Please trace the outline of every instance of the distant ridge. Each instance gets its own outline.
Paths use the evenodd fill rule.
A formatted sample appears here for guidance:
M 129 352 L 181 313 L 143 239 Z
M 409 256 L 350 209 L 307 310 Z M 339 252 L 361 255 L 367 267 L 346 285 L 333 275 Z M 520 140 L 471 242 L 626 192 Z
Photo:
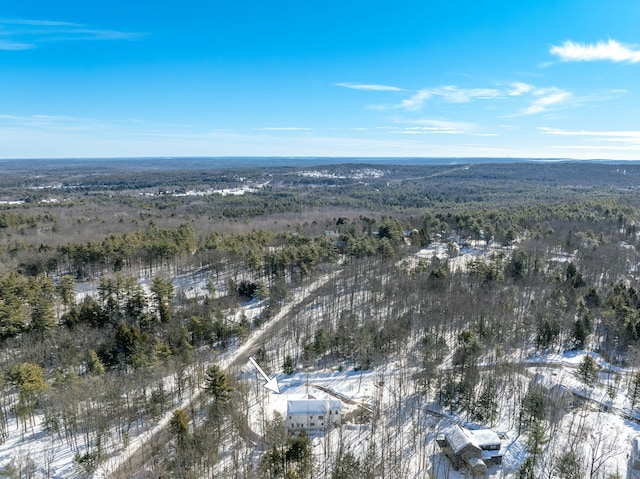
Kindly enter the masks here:
M 43 158 L 21 159 L 0 159 L 0 168 L 7 170 L 29 170 L 35 168 L 52 168 L 93 165 L 108 169 L 111 166 L 121 167 L 123 162 L 135 169 L 169 169 L 182 168 L 186 169 L 209 168 L 301 167 L 328 165 L 353 164 L 394 165 L 452 165 L 469 163 L 473 164 L 518 163 L 573 163 L 639 164 L 640 160 L 621 160 L 599 159 L 580 160 L 568 158 L 459 157 L 279 157 L 216 156 L 206 157 L 190 157 L 129 157 L 97 158 Z

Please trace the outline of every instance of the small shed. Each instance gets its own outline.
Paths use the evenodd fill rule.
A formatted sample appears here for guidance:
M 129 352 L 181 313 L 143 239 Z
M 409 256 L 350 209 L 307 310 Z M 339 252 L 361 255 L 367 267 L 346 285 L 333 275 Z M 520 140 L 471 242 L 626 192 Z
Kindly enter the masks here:
M 305 400 L 289 400 L 287 403 L 287 413 L 286 426 L 288 431 L 292 432 L 304 430 L 308 432 L 317 432 L 324 431 L 332 427 L 340 425 L 341 421 L 341 403 L 339 400 L 321 399 L 307 399 Z

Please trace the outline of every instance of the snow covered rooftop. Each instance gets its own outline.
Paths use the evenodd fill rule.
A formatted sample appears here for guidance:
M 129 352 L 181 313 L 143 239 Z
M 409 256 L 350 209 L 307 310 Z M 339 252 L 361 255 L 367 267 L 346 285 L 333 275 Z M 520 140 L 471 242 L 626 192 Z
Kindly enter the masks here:
M 489 429 L 481 429 L 479 430 L 468 430 L 473 439 L 473 442 L 478 446 L 483 449 L 487 446 L 500 445 L 501 441 L 497 433 Z
M 466 434 L 462 428 L 457 425 L 453 425 L 442 432 L 452 450 L 457 454 L 466 447 L 471 444 L 471 438 Z
M 341 411 L 341 404 L 339 400 L 319 400 L 316 399 L 312 400 L 289 400 L 287 403 L 287 415 L 294 415 L 324 414 L 331 410 L 336 411 Z
M 489 429 L 470 430 L 454 425 L 446 429 L 442 433 L 452 450 L 457 454 L 465 448 L 470 445 L 482 450 L 487 449 L 492 449 L 497 448 L 488 455 L 491 456 L 500 455 L 499 451 L 501 443 L 501 441 L 497 433 Z

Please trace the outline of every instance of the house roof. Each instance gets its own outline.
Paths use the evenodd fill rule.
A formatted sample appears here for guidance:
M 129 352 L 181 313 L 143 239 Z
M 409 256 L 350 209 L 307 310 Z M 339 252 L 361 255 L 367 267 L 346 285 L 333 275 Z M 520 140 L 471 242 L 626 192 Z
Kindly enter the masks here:
M 444 438 L 445 436 L 447 442 L 454 452 L 456 455 L 466 447 L 471 444 L 471 439 L 458 425 L 454 425 L 443 431 Z
M 470 444 L 476 448 L 481 449 L 485 447 L 493 445 L 501 445 L 501 441 L 497 433 L 489 429 L 484 429 L 474 430 L 464 429 L 457 425 L 453 425 L 443 431 L 443 435 L 456 455 Z M 501 455 L 499 451 L 492 451 L 487 454 L 487 457 L 497 456 Z
M 287 414 L 292 415 L 326 414 L 330 409 L 341 411 L 341 404 L 339 400 L 316 400 L 289 400 L 287 403 Z
M 473 439 L 473 442 L 478 446 L 482 448 L 486 446 L 495 445 L 500 445 L 501 441 L 497 433 L 489 429 L 482 429 L 478 430 L 468 430 Z

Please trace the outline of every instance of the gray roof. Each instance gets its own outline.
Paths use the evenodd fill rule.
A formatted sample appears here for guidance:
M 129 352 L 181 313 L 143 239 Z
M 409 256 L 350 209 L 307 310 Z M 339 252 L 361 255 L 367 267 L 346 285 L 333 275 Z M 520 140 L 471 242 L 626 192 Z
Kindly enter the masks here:
M 454 452 L 456 455 L 466 447 L 471 444 L 471 439 L 458 425 L 454 425 L 443 431 L 444 438 L 446 438 L 447 442 Z
M 457 454 L 465 448 L 470 445 L 474 446 L 475 448 L 482 449 L 487 446 L 496 445 L 501 445 L 501 441 L 497 433 L 489 429 L 484 429 L 474 430 L 464 429 L 457 425 L 453 425 L 443 431 L 443 435 L 451 448 Z M 489 456 L 500 455 L 499 451 L 488 453 Z

